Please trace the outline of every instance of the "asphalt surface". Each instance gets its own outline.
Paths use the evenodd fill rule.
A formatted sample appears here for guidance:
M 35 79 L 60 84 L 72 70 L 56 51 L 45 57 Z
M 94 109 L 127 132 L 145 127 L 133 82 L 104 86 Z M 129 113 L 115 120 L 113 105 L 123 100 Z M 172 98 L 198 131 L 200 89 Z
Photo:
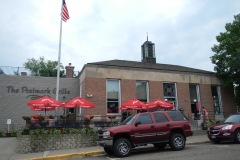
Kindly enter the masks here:
M 104 152 L 103 148 L 98 146 L 91 147 L 77 148 L 73 149 L 59 150 L 47 151 L 35 153 L 22 154 L 18 154 L 15 152 L 17 144 L 17 139 L 13 137 L 11 138 L 0 138 L 0 159 L 3 160 L 44 160 L 49 160 L 69 158 L 73 158 L 92 155 L 103 154 Z M 193 130 L 194 133 L 193 136 L 187 138 L 186 144 L 194 144 L 210 142 L 208 138 L 207 139 L 206 131 L 200 130 Z

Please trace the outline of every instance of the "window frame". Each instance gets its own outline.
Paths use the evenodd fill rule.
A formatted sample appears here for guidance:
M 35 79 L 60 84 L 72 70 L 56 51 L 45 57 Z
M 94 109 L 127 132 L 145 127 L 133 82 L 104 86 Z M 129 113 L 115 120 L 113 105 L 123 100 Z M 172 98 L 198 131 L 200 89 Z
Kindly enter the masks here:
M 107 116 L 109 114 L 119 114 L 120 112 L 119 108 L 121 100 L 120 94 L 121 92 L 120 84 L 120 80 L 118 79 L 107 79 L 106 82 L 106 112 Z M 108 83 L 109 82 L 111 81 L 116 81 L 118 82 L 117 86 L 118 90 L 117 93 L 118 91 L 117 96 L 118 94 L 117 99 L 118 100 L 107 100 L 109 99 L 108 96 L 108 89 L 109 91 L 108 86 L 109 88 Z M 117 111 L 112 112 L 108 112 L 109 108 L 109 107 L 108 105 L 112 102 L 113 105 L 114 103 L 115 107 L 113 107 L 118 109 L 113 109 Z M 113 90 L 114 92 L 114 89 Z
M 141 101 L 147 103 L 145 102 L 149 102 L 149 82 L 148 81 L 136 80 L 136 98 Z M 146 100 L 140 99 L 138 96 L 138 89 L 137 91 L 138 87 L 137 89 L 137 83 L 145 83 L 146 98 Z

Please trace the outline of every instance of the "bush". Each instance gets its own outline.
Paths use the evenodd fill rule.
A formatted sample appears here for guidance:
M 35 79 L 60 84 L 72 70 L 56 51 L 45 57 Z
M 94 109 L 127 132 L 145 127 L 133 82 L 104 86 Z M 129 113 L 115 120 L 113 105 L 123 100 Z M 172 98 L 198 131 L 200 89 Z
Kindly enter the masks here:
M 49 129 L 45 128 L 47 129 L 34 129 L 25 131 L 27 130 L 25 129 L 21 130 L 21 135 L 46 135 L 46 136 L 50 135 L 54 135 L 69 134 L 74 134 L 91 135 L 96 135 L 98 132 L 98 130 L 90 128 L 81 128 L 83 129 L 75 128 L 53 128 Z

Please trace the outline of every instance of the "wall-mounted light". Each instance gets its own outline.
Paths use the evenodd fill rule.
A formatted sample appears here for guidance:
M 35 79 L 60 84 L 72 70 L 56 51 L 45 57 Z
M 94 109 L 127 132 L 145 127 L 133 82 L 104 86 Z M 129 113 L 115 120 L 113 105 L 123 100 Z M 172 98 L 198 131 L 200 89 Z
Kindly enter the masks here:
M 169 100 L 167 99 L 163 99 L 167 102 Z
M 194 99 L 194 103 L 198 102 L 196 101 L 198 100 Z
M 92 98 L 93 96 L 93 94 L 92 93 L 88 93 L 85 95 L 89 98 Z

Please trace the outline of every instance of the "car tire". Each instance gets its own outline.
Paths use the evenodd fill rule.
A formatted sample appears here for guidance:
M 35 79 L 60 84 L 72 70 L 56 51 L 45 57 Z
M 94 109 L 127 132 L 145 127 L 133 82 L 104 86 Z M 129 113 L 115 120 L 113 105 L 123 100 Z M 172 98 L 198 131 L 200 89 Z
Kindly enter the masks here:
M 240 130 L 237 130 L 235 133 L 234 138 L 236 143 L 240 143 Z
M 166 144 L 164 143 L 154 143 L 154 145 L 153 143 L 154 147 L 161 150 L 165 148 L 166 146 Z
M 131 145 L 130 141 L 128 139 L 124 138 L 119 138 L 121 139 L 117 139 L 114 143 L 113 149 L 114 153 L 117 157 L 125 157 L 129 155 L 131 151 L 132 146 Z
M 169 146 L 170 144 L 171 149 L 176 151 L 183 150 L 185 147 L 185 141 L 186 141 L 184 136 L 182 134 L 176 133 L 172 133 L 172 135 L 170 137 L 170 141 Z
M 104 150 L 107 154 L 112 155 L 114 154 L 113 148 L 111 147 L 104 147 Z

